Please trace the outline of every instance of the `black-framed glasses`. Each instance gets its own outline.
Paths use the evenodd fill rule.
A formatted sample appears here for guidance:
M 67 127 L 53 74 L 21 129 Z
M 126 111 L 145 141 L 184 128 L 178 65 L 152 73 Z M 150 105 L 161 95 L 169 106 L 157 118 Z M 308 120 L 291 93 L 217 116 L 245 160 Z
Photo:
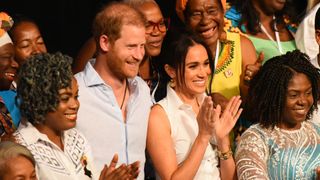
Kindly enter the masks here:
M 170 19 L 168 18 L 166 18 L 159 21 L 160 22 L 147 21 L 146 26 L 146 33 L 149 34 L 155 31 L 155 30 L 157 26 L 158 31 L 160 31 L 162 33 L 166 32 L 168 30 L 170 23 Z

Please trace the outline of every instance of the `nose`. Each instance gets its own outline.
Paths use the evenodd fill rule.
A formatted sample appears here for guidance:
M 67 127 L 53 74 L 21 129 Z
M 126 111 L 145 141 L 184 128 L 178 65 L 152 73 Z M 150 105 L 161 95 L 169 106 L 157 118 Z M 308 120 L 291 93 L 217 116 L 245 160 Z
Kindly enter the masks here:
M 208 12 L 203 12 L 201 17 L 200 24 L 201 25 L 208 25 L 206 24 L 210 23 L 210 19 L 208 14 L 206 13 Z
M 38 47 L 38 45 L 34 43 L 32 45 L 32 50 L 31 54 L 33 55 L 41 53 L 40 47 Z
M 144 46 L 140 46 L 142 47 L 137 47 L 134 52 L 133 57 L 134 59 L 138 60 L 142 60 L 144 56 L 145 52 L 145 50 Z
M 70 108 L 76 110 L 78 110 L 80 105 L 79 100 L 75 98 L 72 98 L 72 99 L 70 103 Z
M 207 74 L 207 70 L 205 69 L 208 69 L 202 66 L 200 66 L 198 74 L 199 77 L 205 77 Z
M 161 25 L 157 25 L 153 26 L 153 29 L 151 33 L 150 34 L 154 35 L 158 35 L 162 32 L 160 32 L 160 27 L 159 26 Z
M 307 96 L 306 98 L 303 94 L 299 99 L 298 101 L 298 105 L 302 106 L 306 105 L 307 101 Z
M 18 64 L 14 58 L 11 58 L 11 67 L 17 69 L 18 69 L 19 65 Z

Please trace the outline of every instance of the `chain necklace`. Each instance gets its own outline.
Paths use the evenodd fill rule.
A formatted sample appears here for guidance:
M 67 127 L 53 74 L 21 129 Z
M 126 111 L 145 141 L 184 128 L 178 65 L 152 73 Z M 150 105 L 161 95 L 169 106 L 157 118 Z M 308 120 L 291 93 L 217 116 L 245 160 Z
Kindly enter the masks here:
M 122 110 L 124 103 L 127 91 L 128 85 L 128 81 L 126 78 L 125 84 L 126 82 L 125 89 L 122 101 L 120 108 Z

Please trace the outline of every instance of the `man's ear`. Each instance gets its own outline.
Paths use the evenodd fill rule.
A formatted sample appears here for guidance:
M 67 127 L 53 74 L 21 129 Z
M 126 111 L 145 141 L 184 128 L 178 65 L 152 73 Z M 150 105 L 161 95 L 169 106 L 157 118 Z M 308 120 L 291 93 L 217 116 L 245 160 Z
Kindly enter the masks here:
M 110 50 L 110 40 L 107 35 L 101 35 L 99 39 L 99 44 L 102 51 L 106 52 Z
M 164 68 L 166 72 L 170 77 L 171 79 L 175 79 L 176 77 L 176 73 L 175 69 L 170 66 L 171 65 L 165 64 Z

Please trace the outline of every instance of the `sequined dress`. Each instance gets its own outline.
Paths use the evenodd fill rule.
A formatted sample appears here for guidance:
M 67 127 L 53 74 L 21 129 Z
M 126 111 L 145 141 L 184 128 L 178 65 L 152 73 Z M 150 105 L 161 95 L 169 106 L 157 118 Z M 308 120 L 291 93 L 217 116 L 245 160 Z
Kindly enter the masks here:
M 290 131 L 278 128 L 270 129 L 263 128 L 257 124 L 250 127 L 241 137 L 241 139 L 236 151 L 235 157 L 237 169 L 238 179 L 315 179 L 316 177 L 315 169 L 320 166 L 320 127 L 314 123 L 306 121 L 302 123 L 301 128 L 297 130 Z

